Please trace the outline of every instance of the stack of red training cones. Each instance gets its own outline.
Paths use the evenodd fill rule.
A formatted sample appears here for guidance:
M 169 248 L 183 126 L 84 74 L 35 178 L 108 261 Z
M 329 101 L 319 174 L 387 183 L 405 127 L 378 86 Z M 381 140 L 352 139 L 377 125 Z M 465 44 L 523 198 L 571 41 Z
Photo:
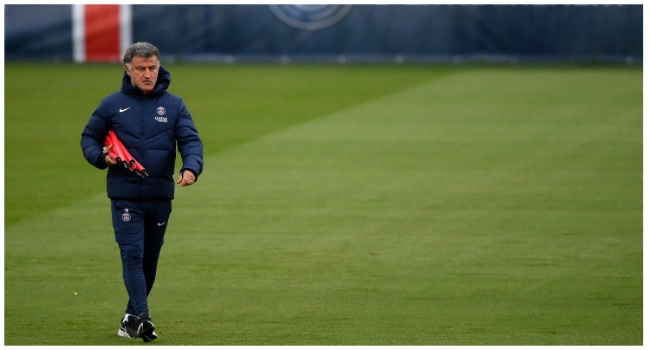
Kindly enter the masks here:
M 108 154 L 117 161 L 118 166 L 124 166 L 125 169 L 128 169 L 134 172 L 141 177 L 149 176 L 148 175 L 144 167 L 133 157 L 132 157 L 128 151 L 117 137 L 111 129 L 108 134 L 103 145 L 107 146 L 112 145 L 112 147 Z

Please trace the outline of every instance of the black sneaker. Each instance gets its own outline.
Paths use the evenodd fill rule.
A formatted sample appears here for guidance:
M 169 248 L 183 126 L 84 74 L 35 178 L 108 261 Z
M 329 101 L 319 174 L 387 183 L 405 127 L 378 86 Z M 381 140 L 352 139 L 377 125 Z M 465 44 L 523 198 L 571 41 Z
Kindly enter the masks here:
M 143 313 L 137 317 L 138 319 L 137 336 L 141 338 L 146 342 L 149 342 L 157 339 L 157 335 L 155 332 L 155 327 L 151 320 L 151 319 L 147 313 Z
M 129 338 L 137 338 L 138 336 L 137 332 L 139 323 L 139 318 L 133 315 L 127 314 L 123 319 L 121 323 L 120 327 L 118 331 L 118 336 Z

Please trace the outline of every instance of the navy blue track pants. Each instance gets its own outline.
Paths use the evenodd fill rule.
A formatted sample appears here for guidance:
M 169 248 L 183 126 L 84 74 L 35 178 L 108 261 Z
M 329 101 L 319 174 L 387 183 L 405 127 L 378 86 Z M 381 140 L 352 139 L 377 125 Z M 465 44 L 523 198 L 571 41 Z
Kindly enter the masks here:
M 149 312 L 147 298 L 153 287 L 155 279 L 160 252 L 164 242 L 164 236 L 172 209 L 171 200 L 157 201 L 118 200 L 111 200 L 112 214 L 112 219 L 115 235 L 115 239 L 120 249 L 124 281 L 129 298 L 126 313 L 137 315 Z

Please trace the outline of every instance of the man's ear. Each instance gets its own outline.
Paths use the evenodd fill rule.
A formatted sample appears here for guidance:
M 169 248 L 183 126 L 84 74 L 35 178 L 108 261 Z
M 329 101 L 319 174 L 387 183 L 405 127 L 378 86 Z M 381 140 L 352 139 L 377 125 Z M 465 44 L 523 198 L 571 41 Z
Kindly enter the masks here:
M 130 73 L 129 69 L 127 65 L 124 66 L 125 70 L 125 71 L 130 78 Z

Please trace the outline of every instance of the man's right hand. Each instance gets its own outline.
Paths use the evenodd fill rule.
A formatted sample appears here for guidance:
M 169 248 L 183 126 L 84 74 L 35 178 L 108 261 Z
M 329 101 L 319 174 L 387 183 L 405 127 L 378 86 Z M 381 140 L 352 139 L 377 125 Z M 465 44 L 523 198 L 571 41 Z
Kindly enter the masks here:
M 108 166 L 112 166 L 117 165 L 117 161 L 109 155 L 111 149 L 113 145 L 111 144 L 103 148 L 103 152 L 105 155 L 105 161 Z

